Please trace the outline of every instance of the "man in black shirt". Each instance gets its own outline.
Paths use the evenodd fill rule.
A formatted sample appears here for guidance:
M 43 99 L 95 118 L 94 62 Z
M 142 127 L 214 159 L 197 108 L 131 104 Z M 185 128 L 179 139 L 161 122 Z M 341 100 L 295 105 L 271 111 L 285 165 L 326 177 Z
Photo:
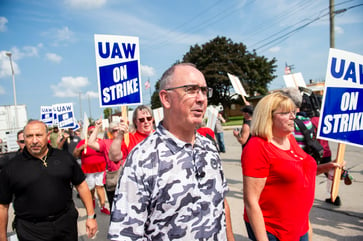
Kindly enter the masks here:
M 46 125 L 40 121 L 31 121 L 25 126 L 24 131 L 25 147 L 22 154 L 15 157 L 4 167 L 0 173 L 0 241 L 6 241 L 6 232 L 8 220 L 8 213 L 9 205 L 14 194 L 14 208 L 16 216 L 14 225 L 19 241 L 25 240 L 29 241 L 34 240 L 55 240 L 59 241 L 78 240 L 77 225 L 78 212 L 75 208 L 72 197 L 72 188 L 71 184 L 73 184 L 79 193 L 87 212 L 88 218 L 86 222 L 86 227 L 89 238 L 94 236 L 97 230 L 97 223 L 95 219 L 95 214 L 92 202 L 92 198 L 83 173 L 73 156 L 66 152 L 51 147 L 48 143 L 49 134 Z

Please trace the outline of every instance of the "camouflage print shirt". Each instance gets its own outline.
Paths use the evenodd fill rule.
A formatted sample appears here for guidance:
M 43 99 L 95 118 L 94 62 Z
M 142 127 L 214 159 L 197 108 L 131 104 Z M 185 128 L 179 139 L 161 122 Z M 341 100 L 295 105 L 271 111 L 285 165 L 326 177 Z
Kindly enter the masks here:
M 155 132 L 134 148 L 127 159 L 115 192 L 115 196 L 108 236 L 112 240 L 186 240 L 190 241 L 197 240 L 226 240 L 226 227 L 224 207 L 224 199 L 228 189 L 218 152 L 215 145 L 208 139 L 197 133 L 194 145 L 179 140 L 169 132 L 160 124 Z

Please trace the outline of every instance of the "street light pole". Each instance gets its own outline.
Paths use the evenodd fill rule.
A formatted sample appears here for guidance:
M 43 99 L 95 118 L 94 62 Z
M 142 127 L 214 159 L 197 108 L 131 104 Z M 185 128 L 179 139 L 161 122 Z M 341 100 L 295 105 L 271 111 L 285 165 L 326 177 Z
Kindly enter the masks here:
M 12 72 L 12 76 L 13 92 L 14 101 L 15 115 L 15 128 L 13 129 L 17 129 L 18 127 L 18 123 L 17 106 L 16 95 L 15 78 L 15 74 L 12 61 L 12 54 L 11 52 L 7 52 L 6 54 L 9 58 L 10 63 Z

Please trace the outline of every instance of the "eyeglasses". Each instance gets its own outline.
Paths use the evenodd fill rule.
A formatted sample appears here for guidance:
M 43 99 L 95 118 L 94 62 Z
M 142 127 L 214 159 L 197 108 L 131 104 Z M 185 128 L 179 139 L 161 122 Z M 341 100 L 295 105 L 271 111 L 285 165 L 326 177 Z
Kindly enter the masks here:
M 138 121 L 142 123 L 145 122 L 145 117 L 137 119 L 140 120 Z M 147 121 L 150 121 L 154 118 L 152 116 L 148 116 L 147 118 L 146 116 Z
M 19 143 L 24 144 L 25 142 L 25 140 L 18 140 Z
M 118 131 L 118 129 L 112 129 L 111 132 L 113 133 Z
M 296 117 L 296 113 L 298 112 L 295 111 L 290 111 L 286 112 L 274 112 L 274 114 L 278 114 L 286 116 L 289 115 L 293 115 L 291 116 Z
M 192 97 L 196 97 L 199 92 L 201 91 L 203 95 L 204 95 L 208 98 L 211 98 L 213 94 L 213 89 L 209 87 L 196 85 L 185 85 L 181 86 L 175 87 L 164 89 L 164 90 L 168 91 L 177 89 L 182 88 L 184 88 L 185 93 L 188 95 Z

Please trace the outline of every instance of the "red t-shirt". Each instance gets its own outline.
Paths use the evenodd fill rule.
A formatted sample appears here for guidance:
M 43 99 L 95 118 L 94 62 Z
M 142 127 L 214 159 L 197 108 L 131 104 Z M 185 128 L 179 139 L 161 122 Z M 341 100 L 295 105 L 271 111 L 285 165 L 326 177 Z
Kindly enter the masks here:
M 274 235 L 280 240 L 298 241 L 300 237 L 308 231 L 308 226 L 309 212 L 313 204 L 314 198 L 316 170 L 317 166 L 315 160 L 309 155 L 304 152 L 298 145 L 293 135 L 288 136 L 290 143 L 290 150 L 283 150 L 261 138 L 253 136 L 243 150 L 242 155 L 242 165 L 243 175 L 258 178 L 267 178 L 265 185 L 260 195 L 259 204 L 261 208 L 265 222 L 266 230 Z M 249 222 L 245 209 L 244 216 L 245 221 Z
M 85 155 L 83 150 L 82 149 L 81 156 L 81 167 L 84 173 L 92 173 L 101 172 L 105 171 L 106 166 L 106 162 L 104 156 L 101 152 L 98 152 L 91 148 L 87 146 L 86 153 Z M 85 140 L 81 140 L 77 145 L 76 148 L 78 148 L 83 145 L 85 144 Z
M 110 171 L 114 171 L 118 170 L 123 163 L 122 161 L 116 163 L 110 160 L 109 157 L 109 150 L 113 140 L 109 139 L 99 139 L 98 142 L 100 149 L 100 154 L 101 152 L 106 160 L 107 166 L 107 170 Z M 125 150 L 122 150 L 122 151 L 124 155 Z
M 121 146 L 121 150 L 123 155 L 123 160 L 125 160 L 127 156 L 136 145 L 142 141 L 147 137 L 150 135 L 148 134 L 144 134 L 137 131 L 134 133 L 129 133 L 129 144 L 127 147 L 124 141 L 123 139 Z
M 215 133 L 214 132 L 211 128 L 205 127 L 200 127 L 202 128 L 198 128 L 197 131 L 200 134 L 206 137 L 207 137 L 207 134 L 211 136 L 214 140 L 215 136 Z

